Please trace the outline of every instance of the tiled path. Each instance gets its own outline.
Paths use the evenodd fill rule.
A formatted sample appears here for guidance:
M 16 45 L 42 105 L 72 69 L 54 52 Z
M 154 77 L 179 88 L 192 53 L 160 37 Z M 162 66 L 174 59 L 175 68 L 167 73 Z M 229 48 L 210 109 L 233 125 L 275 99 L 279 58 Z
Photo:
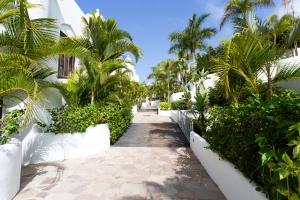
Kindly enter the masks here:
M 23 169 L 22 188 L 15 200 L 38 200 L 42 199 L 55 200 L 138 200 L 146 199 L 161 200 L 218 200 L 225 199 L 220 191 L 188 148 L 179 128 L 167 117 L 160 117 L 151 113 L 138 113 L 135 118 L 132 125 L 127 132 L 109 151 L 97 156 L 83 159 L 69 160 L 62 162 L 30 166 Z

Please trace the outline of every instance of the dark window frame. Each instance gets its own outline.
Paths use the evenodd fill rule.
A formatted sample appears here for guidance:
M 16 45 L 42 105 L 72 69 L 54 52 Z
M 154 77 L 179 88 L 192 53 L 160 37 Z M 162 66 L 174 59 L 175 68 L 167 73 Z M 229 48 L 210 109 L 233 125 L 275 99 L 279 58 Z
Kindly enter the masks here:
M 74 56 L 60 55 L 58 59 L 58 78 L 63 79 L 67 79 L 72 72 L 74 71 L 75 67 L 75 58 Z M 61 31 L 60 32 L 60 37 L 66 37 L 68 36 Z

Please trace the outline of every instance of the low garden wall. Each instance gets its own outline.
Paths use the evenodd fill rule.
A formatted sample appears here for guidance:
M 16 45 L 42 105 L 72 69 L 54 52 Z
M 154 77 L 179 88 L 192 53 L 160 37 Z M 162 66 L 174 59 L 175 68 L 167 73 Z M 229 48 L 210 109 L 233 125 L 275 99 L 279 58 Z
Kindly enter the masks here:
M 227 199 L 234 200 L 267 200 L 264 194 L 260 192 L 256 191 L 256 185 L 250 182 L 250 180 L 244 177 L 244 175 L 238 170 L 229 162 L 220 158 L 217 154 L 213 152 L 209 149 L 209 145 L 206 140 L 201 137 L 195 132 L 190 132 L 190 146 L 193 152 L 206 170 L 210 176 L 218 186 L 223 193 Z
M 132 108 L 132 113 L 134 114 L 138 112 L 138 106 L 136 105 L 135 104 Z
M 158 113 L 160 116 L 165 116 L 170 117 L 173 121 L 177 123 L 178 113 L 180 111 L 176 110 L 159 110 Z
M 94 155 L 110 148 L 110 132 L 107 124 L 101 124 L 94 127 L 90 126 L 84 133 L 63 134 L 43 133 L 37 125 L 34 125 L 24 139 L 23 137 L 22 143 L 23 165 L 35 164 L 44 162 L 59 161 L 67 159 L 75 158 Z
M 22 146 L 20 141 L 16 139 L 12 139 L 9 143 L 4 145 L 0 145 L 0 199 L 3 200 L 11 200 L 15 196 L 18 191 L 20 187 L 21 166 L 22 158 Z

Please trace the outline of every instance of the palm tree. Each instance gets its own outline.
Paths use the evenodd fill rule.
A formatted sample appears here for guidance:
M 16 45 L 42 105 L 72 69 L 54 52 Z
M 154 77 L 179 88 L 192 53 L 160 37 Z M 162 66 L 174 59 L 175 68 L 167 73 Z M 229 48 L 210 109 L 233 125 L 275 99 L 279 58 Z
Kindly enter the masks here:
M 193 64 L 195 65 L 196 61 L 196 54 L 198 50 L 202 50 L 205 49 L 205 40 L 211 38 L 216 33 L 216 29 L 208 27 L 209 28 L 202 28 L 203 24 L 209 15 L 210 14 L 203 14 L 199 16 L 198 17 L 195 13 L 190 20 L 186 28 L 181 32 L 175 32 L 171 33 L 169 37 L 172 43 L 173 43 L 170 49 L 170 52 L 187 52 L 191 55 Z
M 177 81 L 177 72 L 175 68 L 173 66 L 174 61 L 172 60 L 166 60 L 168 61 L 163 61 L 158 64 L 154 67 L 152 67 L 152 71 L 153 71 L 148 77 L 148 79 L 154 79 L 154 87 L 159 90 L 163 94 L 164 98 L 164 100 L 170 101 L 170 96 L 171 92 L 174 87 L 174 86 Z
M 86 55 L 82 44 L 78 41 L 75 42 L 71 39 L 62 39 L 57 42 L 57 38 L 55 30 L 55 21 L 52 19 L 36 19 L 32 20 L 29 18 L 28 9 L 30 7 L 25 0 L 20 0 L 18 7 L 13 8 L 19 10 L 14 14 L 8 16 L 1 24 L 4 29 L 0 34 L 0 50 L 1 54 L 0 59 L 1 76 L 0 83 L 1 87 L 0 94 L 1 99 L 13 96 L 11 95 L 18 96 L 19 92 L 26 96 L 21 99 L 26 105 L 25 119 L 23 123 L 27 123 L 37 112 L 36 106 L 38 105 L 37 101 L 42 99 L 41 94 L 48 84 L 50 82 L 44 81 L 47 77 L 55 73 L 44 62 L 61 54 L 76 55 Z M 7 4 L 8 10 L 13 4 Z
M 85 34 L 86 40 L 88 44 L 88 49 L 94 60 L 86 59 L 83 62 L 85 68 L 89 77 L 90 82 L 92 86 L 90 92 L 91 99 L 91 103 L 94 103 L 96 97 L 98 92 L 97 91 L 99 88 L 97 84 L 104 81 L 102 79 L 103 77 L 101 73 L 104 71 L 105 73 L 109 72 L 110 73 L 115 70 L 121 68 L 125 69 L 125 62 L 122 56 L 126 53 L 130 53 L 138 60 L 141 55 L 141 51 L 137 45 L 133 43 L 132 38 L 129 33 L 123 30 L 119 29 L 114 19 L 105 20 L 102 16 L 97 13 L 91 13 L 88 18 L 84 17 L 83 20 L 85 24 Z M 112 67 L 111 69 L 107 69 L 108 66 Z
M 15 6 L 15 0 L 1 0 L 0 3 L 0 21 L 1 23 L 8 18 L 15 15 L 19 14 L 19 10 L 18 7 Z
M 225 45 L 225 50 L 223 55 L 219 57 L 214 58 L 213 60 L 215 64 L 215 72 L 219 75 L 220 79 L 223 83 L 224 87 L 227 97 L 231 97 L 235 101 L 237 101 L 241 89 L 244 84 L 246 84 L 258 95 L 257 78 L 258 74 L 262 67 L 270 61 L 276 60 L 276 52 L 272 49 L 272 45 L 269 42 L 263 43 L 259 35 L 255 34 L 250 31 L 243 31 L 242 33 L 234 35 L 231 41 L 228 41 Z
M 249 86 L 255 94 L 259 94 L 258 87 L 257 88 L 258 79 L 262 73 L 266 73 L 268 80 L 268 94 L 270 98 L 272 94 L 272 88 L 273 82 L 292 78 L 299 77 L 300 73 L 300 66 L 284 66 L 282 69 L 277 63 L 284 51 L 280 49 L 265 37 L 263 35 L 246 30 L 244 31 L 238 34 L 234 35 L 234 37 L 224 45 L 225 47 L 224 54 L 213 59 L 215 66 L 215 70 L 223 84 L 227 97 L 231 97 L 234 101 L 238 101 L 239 94 L 242 88 L 245 84 Z M 270 71 L 273 66 L 276 75 L 272 77 L 272 73 Z
M 185 86 L 188 82 L 188 74 L 187 69 L 188 71 L 188 65 L 184 59 L 183 58 L 179 58 L 173 62 L 173 64 L 175 72 L 176 73 L 178 74 L 178 80 L 180 81 L 181 85 L 181 86 Z
M 220 27 L 221 29 L 225 24 L 225 23 L 229 21 L 232 22 L 237 30 L 248 27 L 248 25 L 247 21 L 250 15 L 252 18 L 252 14 L 257 7 L 261 7 L 270 6 L 274 5 L 274 4 L 273 0 L 230 0 L 226 5 L 225 7 L 224 16 L 221 22 Z

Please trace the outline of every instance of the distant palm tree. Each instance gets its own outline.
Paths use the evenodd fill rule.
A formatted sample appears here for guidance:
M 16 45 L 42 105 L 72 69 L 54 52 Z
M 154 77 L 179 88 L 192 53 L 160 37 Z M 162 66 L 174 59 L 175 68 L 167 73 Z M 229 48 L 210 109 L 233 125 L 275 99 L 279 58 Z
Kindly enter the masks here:
M 251 16 L 250 12 L 251 13 L 254 12 L 255 8 L 260 7 L 270 6 L 274 5 L 274 4 L 273 0 L 230 0 L 226 5 L 225 7 L 224 16 L 221 22 L 220 27 L 221 29 L 225 24 L 225 23 L 229 21 L 232 22 L 237 30 L 248 27 L 247 21 L 249 16 Z
M 198 17 L 195 13 L 190 20 L 187 26 L 183 31 L 179 32 L 175 32 L 171 33 L 169 37 L 172 43 L 173 43 L 170 49 L 170 52 L 187 52 L 191 55 L 194 66 L 196 62 L 196 53 L 199 49 L 200 51 L 204 49 L 205 49 L 205 40 L 210 38 L 211 37 L 216 34 L 216 29 L 208 27 L 209 28 L 203 28 L 203 24 L 209 15 L 210 14 L 203 14 L 199 16 Z
M 148 79 L 154 79 L 154 87 L 159 90 L 163 93 L 164 100 L 167 99 L 167 101 L 170 101 L 170 95 L 175 83 L 177 82 L 177 71 L 175 67 L 174 69 L 173 63 L 174 65 L 174 61 L 170 60 L 166 60 L 168 61 L 163 61 L 158 64 L 154 67 L 152 67 L 152 72 L 148 77 Z

